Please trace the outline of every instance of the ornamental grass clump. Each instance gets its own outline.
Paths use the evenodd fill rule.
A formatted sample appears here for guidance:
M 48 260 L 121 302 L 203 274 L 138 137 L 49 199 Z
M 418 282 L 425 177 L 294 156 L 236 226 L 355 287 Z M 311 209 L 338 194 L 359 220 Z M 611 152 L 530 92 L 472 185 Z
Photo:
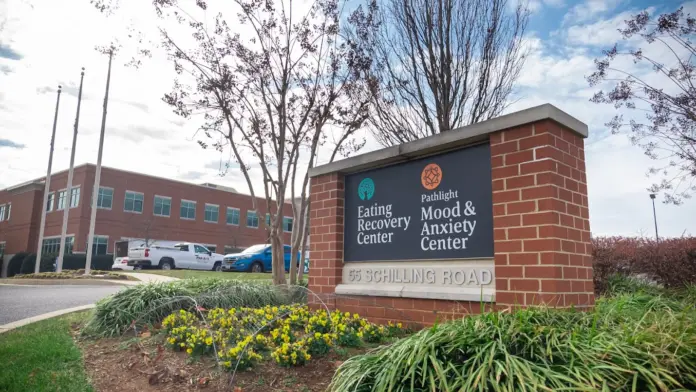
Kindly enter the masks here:
M 218 279 L 186 279 L 173 282 L 142 284 L 125 289 L 98 302 L 94 312 L 83 331 L 87 335 L 103 337 L 119 335 L 130 329 L 161 322 L 166 316 L 181 309 L 192 310 L 198 307 L 210 309 L 217 308 L 260 307 L 268 305 L 279 305 L 304 302 L 306 298 L 305 290 L 299 287 L 291 286 L 278 287 L 265 283 Z
M 349 358 L 337 371 L 330 387 L 332 392 L 365 391 L 560 391 L 668 391 L 696 389 L 696 315 L 692 303 L 674 298 L 639 293 L 618 295 L 599 300 L 593 312 L 564 311 L 548 309 L 530 309 L 509 313 L 487 313 L 435 326 L 364 355 Z

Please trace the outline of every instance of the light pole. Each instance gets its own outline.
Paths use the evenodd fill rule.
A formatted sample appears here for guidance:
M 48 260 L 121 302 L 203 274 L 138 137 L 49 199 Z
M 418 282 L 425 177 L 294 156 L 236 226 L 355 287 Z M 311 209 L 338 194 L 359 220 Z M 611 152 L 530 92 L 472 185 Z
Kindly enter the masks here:
M 656 195 L 655 193 L 650 193 L 650 197 L 652 201 L 653 211 L 654 220 L 655 230 L 656 240 L 659 241 L 658 229 L 656 217 L 655 201 Z

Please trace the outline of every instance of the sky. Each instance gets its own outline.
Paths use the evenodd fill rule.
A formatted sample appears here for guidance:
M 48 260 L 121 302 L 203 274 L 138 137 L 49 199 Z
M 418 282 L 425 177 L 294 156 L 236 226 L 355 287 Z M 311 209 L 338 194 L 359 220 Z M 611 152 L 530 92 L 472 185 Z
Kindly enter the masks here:
M 108 44 L 115 35 L 122 34 L 125 19 L 101 15 L 87 0 L 73 0 L 68 3 L 51 0 L 0 0 L 0 168 L 0 189 L 45 175 L 58 84 L 63 86 L 54 153 L 54 171 L 68 169 L 81 67 L 86 67 L 75 163 L 96 162 L 108 58 L 95 51 L 95 46 Z M 589 125 L 590 136 L 585 142 L 592 235 L 654 235 L 651 201 L 647 189 L 656 180 L 646 176 L 647 169 L 655 164 L 623 135 L 611 135 L 604 124 L 616 113 L 614 107 L 588 102 L 597 88 L 589 86 L 584 78 L 593 72 L 594 60 L 621 38 L 617 30 L 629 16 L 647 8 L 656 13 L 674 10 L 683 3 L 675 1 L 599 0 L 531 0 L 527 2 L 532 12 L 525 40 L 530 51 L 508 113 L 549 102 Z M 105 166 L 196 183 L 210 182 L 233 187 L 242 192 L 249 192 L 239 169 L 224 167 L 230 160 L 230 151 L 204 150 L 197 144 L 196 123 L 176 116 L 160 98 L 170 89 L 174 74 L 171 63 L 159 52 L 137 69 L 123 67 L 123 61 L 134 49 L 126 44 L 113 69 L 103 160 Z M 696 235 L 696 197 L 679 206 L 656 204 L 660 236 Z M 155 24 L 149 1 L 140 1 L 144 9 L 133 14 L 137 23 Z M 381 148 L 366 131 L 367 143 L 362 152 Z M 683 4 L 696 15 L 696 1 Z

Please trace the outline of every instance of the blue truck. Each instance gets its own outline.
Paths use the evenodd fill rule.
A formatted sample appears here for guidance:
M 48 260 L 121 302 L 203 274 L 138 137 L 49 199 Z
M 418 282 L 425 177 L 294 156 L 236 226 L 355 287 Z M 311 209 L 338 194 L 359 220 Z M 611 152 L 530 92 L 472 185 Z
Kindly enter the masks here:
M 258 244 L 249 247 L 239 253 L 225 255 L 222 264 L 222 271 L 248 272 L 272 272 L 272 253 L 270 244 Z M 285 244 L 284 249 L 285 263 L 285 271 L 289 271 L 291 259 L 291 246 Z M 309 261 L 306 257 L 304 269 L 308 273 Z M 300 255 L 298 252 L 297 259 L 299 263 Z

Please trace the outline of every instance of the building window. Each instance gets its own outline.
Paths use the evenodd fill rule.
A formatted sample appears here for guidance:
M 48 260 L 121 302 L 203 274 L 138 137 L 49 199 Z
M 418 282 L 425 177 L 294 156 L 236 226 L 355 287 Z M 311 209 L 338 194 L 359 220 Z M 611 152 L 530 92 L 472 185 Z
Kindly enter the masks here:
M 74 208 L 78 206 L 79 205 L 80 195 L 80 187 L 73 187 L 72 189 L 71 187 L 70 200 L 70 208 Z
M 141 193 L 130 191 L 125 191 L 124 211 L 129 212 L 138 213 L 142 213 L 143 209 L 143 194 Z
M 205 207 L 205 214 L 204 219 L 206 222 L 217 223 L 219 219 L 219 207 L 218 205 L 206 204 Z
M 154 201 L 154 214 L 160 216 L 169 217 L 171 212 L 171 198 L 167 197 L 159 196 L 155 196 Z
M 283 220 L 283 230 L 286 232 L 292 232 L 293 226 L 293 218 L 291 217 L 284 217 Z
M 247 211 L 247 216 L 246 223 L 247 227 L 253 228 L 257 228 L 259 227 L 259 223 L 258 216 L 256 211 Z
M 226 220 L 227 224 L 234 225 L 239 225 L 240 219 L 240 210 L 236 208 L 228 207 L 227 206 L 226 216 Z
M 6 220 L 9 221 L 11 216 L 11 203 L 8 203 L 7 205 Z
M 266 222 L 266 226 L 269 227 L 271 226 L 271 217 L 269 213 L 266 213 L 266 217 L 265 222 Z
M 59 254 L 60 244 L 60 237 L 56 238 L 44 239 L 42 245 L 42 254 L 49 256 L 55 256 Z M 74 236 L 69 236 L 71 237 L 66 237 L 65 244 L 65 254 L 71 254 L 73 250 Z
M 67 194 L 65 190 L 63 190 L 58 192 L 58 200 L 56 210 L 61 210 L 65 209 L 66 205 L 66 194 Z
M 92 254 L 95 255 L 106 255 L 108 250 L 108 236 L 99 236 L 95 235 L 94 237 L 92 249 Z
M 180 215 L 181 219 L 186 219 L 195 220 L 196 216 L 196 202 L 192 201 L 181 200 L 181 204 L 180 211 Z
M 6 206 L 4 205 L 0 205 L 0 221 L 3 221 L 5 218 Z
M 46 207 L 46 211 L 49 212 L 53 211 L 54 206 L 55 194 L 56 193 L 49 193 Z
M 100 187 L 98 193 L 97 206 L 98 208 L 107 209 L 111 209 L 113 201 L 113 189 L 109 188 Z
M 206 246 L 209 251 L 215 253 L 216 251 L 216 246 Z

